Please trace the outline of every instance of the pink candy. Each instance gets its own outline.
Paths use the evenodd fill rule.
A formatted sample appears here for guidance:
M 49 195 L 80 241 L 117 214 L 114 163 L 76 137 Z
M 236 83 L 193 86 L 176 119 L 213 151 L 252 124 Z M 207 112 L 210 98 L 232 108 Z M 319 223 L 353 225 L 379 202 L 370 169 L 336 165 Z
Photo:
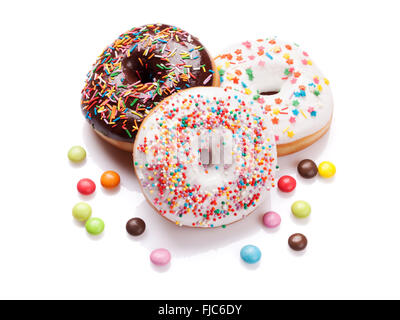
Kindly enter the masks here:
M 271 211 L 268 212 L 263 215 L 263 221 L 264 225 L 268 228 L 275 228 L 279 226 L 281 222 L 281 218 L 279 214 L 275 212 Z
M 153 251 L 152 252 L 150 255 L 150 259 L 152 263 L 156 265 L 161 266 L 167 265 L 170 261 L 171 260 L 171 256 L 170 252 L 167 249 L 161 248 Z

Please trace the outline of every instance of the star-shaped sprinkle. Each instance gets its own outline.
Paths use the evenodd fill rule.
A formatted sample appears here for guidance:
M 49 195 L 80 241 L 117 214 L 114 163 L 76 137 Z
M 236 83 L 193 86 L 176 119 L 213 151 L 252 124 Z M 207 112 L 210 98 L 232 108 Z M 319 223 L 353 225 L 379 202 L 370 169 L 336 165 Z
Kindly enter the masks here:
M 247 49 L 250 49 L 251 47 L 251 43 L 248 41 L 246 41 L 242 43 Z
M 249 69 L 246 69 L 246 72 L 248 76 L 250 81 L 252 81 L 254 78 L 253 72 L 251 68 L 247 68 Z
M 273 124 L 277 125 L 279 123 L 279 119 L 277 117 L 273 117 L 275 118 L 271 118 L 273 119 L 271 120 Z
M 293 124 L 294 123 L 296 122 L 296 118 L 292 116 L 291 118 L 290 116 L 289 122 Z
M 273 110 L 273 114 L 278 115 L 280 114 L 280 109 L 278 108 L 274 108 Z
M 289 138 L 292 138 L 294 136 L 294 132 L 292 131 L 288 131 L 287 134 Z

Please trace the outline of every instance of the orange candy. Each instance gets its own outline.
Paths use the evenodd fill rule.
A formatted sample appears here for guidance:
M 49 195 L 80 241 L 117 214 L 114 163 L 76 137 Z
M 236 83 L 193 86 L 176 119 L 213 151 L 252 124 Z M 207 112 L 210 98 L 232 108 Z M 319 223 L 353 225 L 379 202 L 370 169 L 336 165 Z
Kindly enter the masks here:
M 114 188 L 118 186 L 120 182 L 120 177 L 118 173 L 114 171 L 107 171 L 103 173 L 100 180 L 102 186 L 105 188 L 109 189 Z

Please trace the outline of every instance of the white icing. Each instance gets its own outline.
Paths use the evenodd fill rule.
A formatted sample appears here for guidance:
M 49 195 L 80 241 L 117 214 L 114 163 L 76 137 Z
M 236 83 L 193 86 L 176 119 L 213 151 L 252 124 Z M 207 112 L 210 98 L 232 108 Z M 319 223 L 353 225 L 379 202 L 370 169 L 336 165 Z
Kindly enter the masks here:
M 253 211 L 263 200 L 270 187 L 275 185 L 274 175 L 276 164 L 276 147 L 270 123 L 258 108 L 253 108 L 254 103 L 238 92 L 216 88 L 197 87 L 179 92 L 160 104 L 146 119 L 138 132 L 134 149 L 135 169 L 146 197 L 163 216 L 178 225 L 201 227 L 216 227 L 226 225 L 241 219 Z M 211 160 L 208 165 L 203 164 L 211 153 Z M 224 162 L 219 161 L 222 153 Z
M 222 73 L 221 80 L 221 88 L 232 88 L 248 95 L 272 119 L 277 144 L 286 144 L 311 135 L 324 127 L 330 121 L 333 110 L 333 100 L 328 80 L 322 74 L 309 57 L 307 53 L 294 43 L 285 42 L 274 39 L 265 39 L 267 40 L 247 41 L 233 46 L 223 51 L 215 60 L 218 70 Z M 279 93 L 270 96 L 262 95 L 257 100 L 258 92 L 279 91 Z M 305 87 L 305 96 L 296 97 L 296 93 L 300 93 L 300 85 Z M 253 75 L 253 79 L 248 75 L 249 69 Z

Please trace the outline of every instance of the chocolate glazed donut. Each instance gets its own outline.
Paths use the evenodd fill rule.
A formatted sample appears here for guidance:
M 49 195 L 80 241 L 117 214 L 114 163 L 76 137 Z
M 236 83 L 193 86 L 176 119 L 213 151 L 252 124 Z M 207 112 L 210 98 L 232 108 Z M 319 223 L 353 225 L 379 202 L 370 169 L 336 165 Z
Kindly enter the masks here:
M 197 86 L 219 86 L 219 78 L 212 58 L 197 38 L 179 28 L 163 24 L 154 24 L 132 29 L 122 35 L 103 51 L 89 73 L 82 94 L 81 107 L 83 113 L 96 132 L 105 140 L 123 150 L 132 151 L 135 137 L 140 125 L 148 113 L 161 101 L 177 91 Z

